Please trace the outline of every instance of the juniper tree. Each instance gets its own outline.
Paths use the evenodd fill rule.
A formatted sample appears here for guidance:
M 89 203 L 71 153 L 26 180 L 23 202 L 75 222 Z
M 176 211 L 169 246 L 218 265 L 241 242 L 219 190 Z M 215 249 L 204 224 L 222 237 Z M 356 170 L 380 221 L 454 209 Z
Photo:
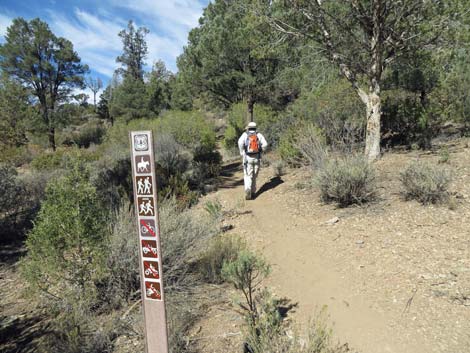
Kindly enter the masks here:
M 38 18 L 28 21 L 22 18 L 16 18 L 7 29 L 4 44 L 0 45 L 0 68 L 10 77 L 18 81 L 30 90 L 37 100 L 41 111 L 42 121 L 48 131 L 49 145 L 55 151 L 55 131 L 57 124 L 54 112 L 59 104 L 67 100 L 74 88 L 84 88 L 83 76 L 88 70 L 87 66 L 81 64 L 79 55 L 74 51 L 72 43 L 68 40 L 54 35 L 47 24 Z

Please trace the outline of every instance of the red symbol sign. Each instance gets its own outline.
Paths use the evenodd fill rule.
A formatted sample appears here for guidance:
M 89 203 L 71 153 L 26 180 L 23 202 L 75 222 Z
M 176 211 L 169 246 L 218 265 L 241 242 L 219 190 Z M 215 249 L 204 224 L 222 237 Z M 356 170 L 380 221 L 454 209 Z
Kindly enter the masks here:
M 142 256 L 145 257 L 158 258 L 157 246 L 157 242 L 154 240 L 143 240 L 141 241 L 142 247 Z
M 138 202 L 138 208 L 139 216 L 154 216 L 155 214 L 155 208 L 154 201 L 153 197 L 138 197 L 137 204 Z
M 143 237 L 156 237 L 156 230 L 155 221 L 151 219 L 140 219 L 140 235 Z
M 142 177 L 136 177 L 137 193 L 139 195 L 153 195 L 152 177 L 150 176 L 144 176 Z
M 154 279 L 159 279 L 159 273 L 158 262 L 154 261 L 144 261 L 144 272 L 145 278 Z
M 148 155 L 143 155 L 135 157 L 136 173 L 139 174 L 147 174 L 151 172 L 151 163 L 150 156 Z
M 161 300 L 161 290 L 160 283 L 156 282 L 149 282 L 145 281 L 146 294 L 146 298 L 150 299 L 154 299 Z

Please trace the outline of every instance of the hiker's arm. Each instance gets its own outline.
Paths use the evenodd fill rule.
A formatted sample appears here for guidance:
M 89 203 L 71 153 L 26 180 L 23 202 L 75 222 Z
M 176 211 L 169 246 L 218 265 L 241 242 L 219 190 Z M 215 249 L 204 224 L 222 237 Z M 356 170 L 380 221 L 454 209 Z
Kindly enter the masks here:
M 238 141 L 238 145 L 239 151 L 241 156 L 244 156 L 244 147 L 246 136 L 244 132 L 240 137 Z
M 263 152 L 264 151 L 267 149 L 268 145 L 268 144 L 265 138 L 262 134 L 259 134 L 259 138 Z

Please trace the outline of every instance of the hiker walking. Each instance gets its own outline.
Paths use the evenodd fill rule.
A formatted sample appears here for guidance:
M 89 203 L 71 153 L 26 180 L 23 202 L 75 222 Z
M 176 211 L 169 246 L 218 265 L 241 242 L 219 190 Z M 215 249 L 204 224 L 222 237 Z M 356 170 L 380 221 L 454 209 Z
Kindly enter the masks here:
M 262 151 L 266 149 L 268 145 L 266 140 L 262 134 L 257 132 L 257 126 L 255 122 L 250 122 L 246 128 L 246 132 L 241 135 L 238 141 L 238 145 L 240 153 L 243 158 L 244 174 L 245 199 L 250 200 L 255 196 L 256 190 L 256 180 L 259 170 Z

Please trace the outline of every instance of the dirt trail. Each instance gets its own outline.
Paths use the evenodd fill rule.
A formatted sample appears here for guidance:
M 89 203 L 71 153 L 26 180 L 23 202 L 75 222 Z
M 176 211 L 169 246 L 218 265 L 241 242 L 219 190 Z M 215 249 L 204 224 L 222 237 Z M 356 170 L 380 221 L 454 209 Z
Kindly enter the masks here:
M 374 243 L 386 242 L 380 233 L 380 224 L 386 223 L 395 209 L 389 204 L 375 206 L 380 209 L 373 212 L 361 209 L 339 211 L 333 207 L 320 204 L 317 195 L 294 186 L 306 176 L 291 173 L 279 179 L 270 177 L 271 170 L 266 168 L 260 174 L 261 193 L 252 201 L 243 201 L 242 172 L 238 170 L 224 179 L 224 187 L 208 198 L 217 199 L 227 208 L 240 208 L 240 215 L 229 221 L 236 226 L 232 232 L 243 236 L 249 244 L 264 255 L 273 268 L 267 284 L 278 296 L 287 298 L 298 305 L 291 316 L 304 327 L 317 310 L 326 304 L 337 338 L 359 352 L 366 353 L 420 353 L 441 352 L 456 353 L 469 351 L 470 343 L 469 325 L 464 321 L 470 318 L 469 306 L 433 302 L 434 297 L 429 297 L 426 285 L 419 281 L 415 283 L 406 279 L 417 270 L 415 266 L 400 267 L 407 261 L 400 260 L 400 256 L 413 258 L 405 253 L 391 260 L 387 257 L 396 251 Z M 340 214 L 340 222 L 332 224 L 326 222 Z M 388 206 L 392 208 L 389 214 L 381 208 Z M 463 255 L 468 257 L 468 250 L 462 247 Z M 435 308 L 425 313 L 430 304 Z M 368 238 L 378 232 L 377 239 Z

